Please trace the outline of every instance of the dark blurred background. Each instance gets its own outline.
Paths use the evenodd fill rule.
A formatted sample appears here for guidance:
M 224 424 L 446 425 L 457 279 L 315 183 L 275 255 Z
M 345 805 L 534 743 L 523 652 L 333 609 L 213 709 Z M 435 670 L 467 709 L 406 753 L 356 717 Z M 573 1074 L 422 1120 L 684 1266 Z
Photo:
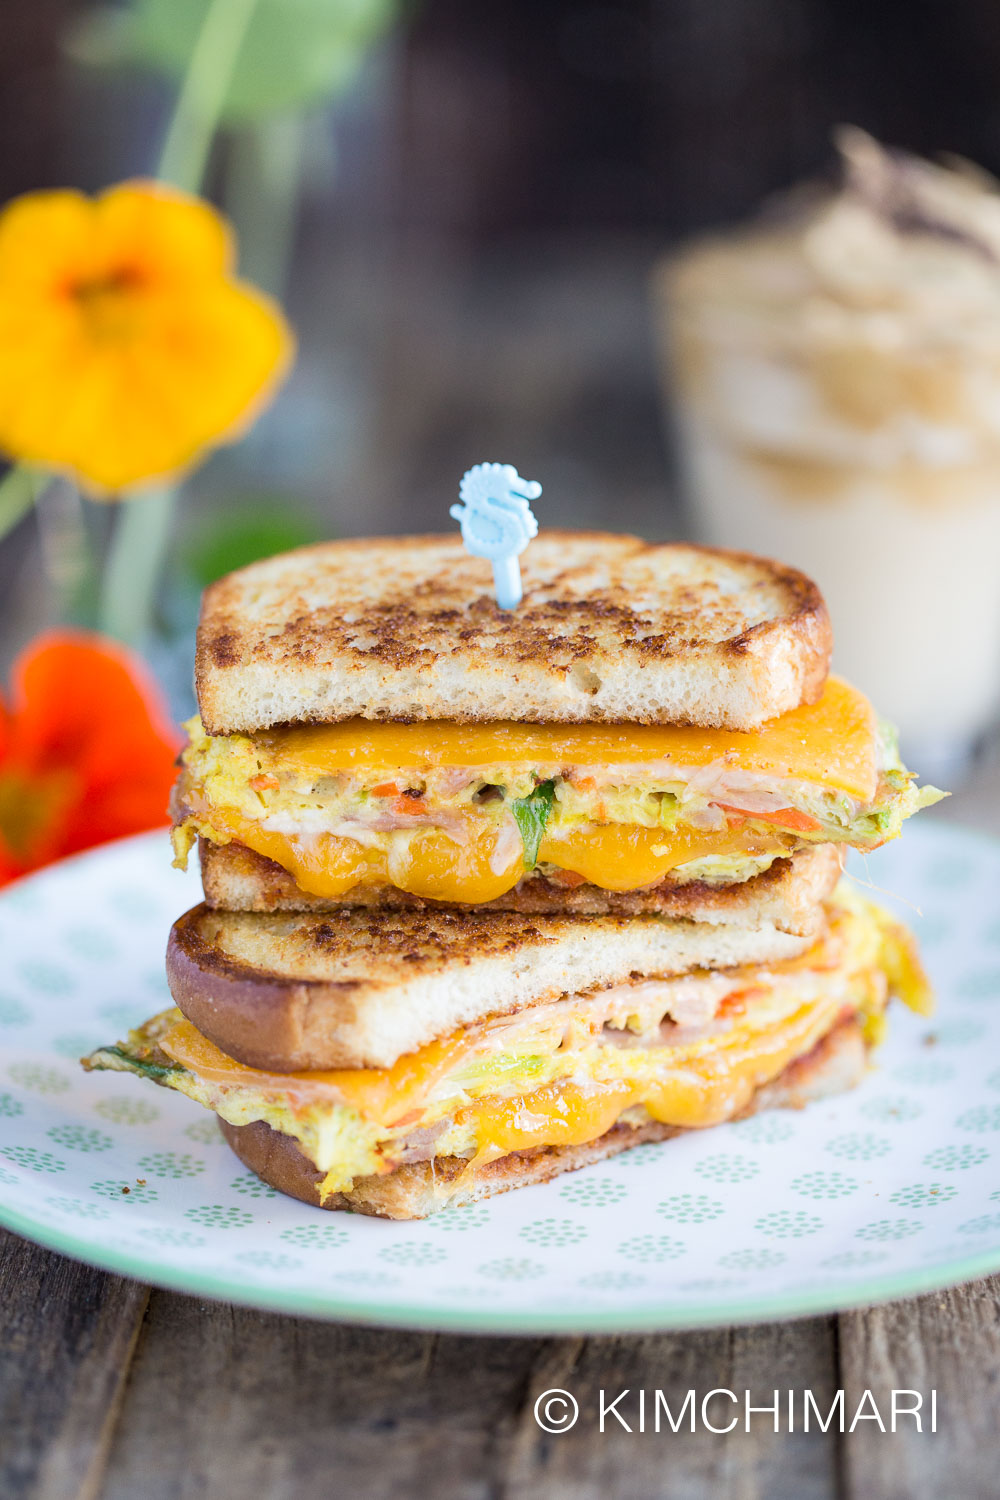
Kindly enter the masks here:
M 507 460 L 543 482 L 542 523 L 609 524 L 661 538 L 684 528 L 673 502 L 648 299 L 648 273 L 657 256 L 683 236 L 745 215 L 768 193 L 831 168 L 830 127 L 847 119 L 919 152 L 958 151 L 995 170 L 1000 164 L 1000 8 L 986 0 L 868 0 L 544 0 L 427 0 L 407 4 L 348 92 L 292 121 L 271 121 L 268 137 L 223 136 L 212 160 L 211 193 L 242 224 L 254 215 L 288 220 L 284 249 L 244 235 L 243 270 L 284 298 L 301 337 L 300 362 L 282 397 L 241 447 L 214 457 L 188 486 L 177 547 L 193 588 L 213 570 L 214 517 L 282 515 L 302 536 L 443 528 L 463 469 L 484 458 Z M 93 6 L 68 0 L 3 0 L 0 18 L 0 196 L 65 183 L 91 189 L 152 168 L 172 95 L 163 78 L 108 62 L 91 25 Z M 4 655 L 42 622 L 35 520 L 29 518 L 0 549 Z M 248 154 L 267 150 L 275 201 L 246 203 Z

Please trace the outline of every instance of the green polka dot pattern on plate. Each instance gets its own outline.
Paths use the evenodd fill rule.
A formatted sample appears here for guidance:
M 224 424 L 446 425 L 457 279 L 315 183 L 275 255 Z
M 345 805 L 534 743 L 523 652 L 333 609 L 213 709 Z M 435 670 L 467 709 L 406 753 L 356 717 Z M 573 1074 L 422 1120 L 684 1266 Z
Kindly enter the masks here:
M 815 1199 L 835 1199 L 847 1197 L 857 1192 L 860 1185 L 856 1179 L 837 1172 L 811 1171 L 792 1179 L 789 1185 L 792 1191 L 803 1196 Z
M 889 1096 L 866 1101 L 861 1107 L 861 1112 L 868 1118 L 889 1124 L 899 1124 L 906 1123 L 920 1117 L 924 1110 L 917 1101 L 905 1096 Z
M 62 944 L 73 953 L 83 958 L 95 961 L 106 962 L 115 958 L 117 954 L 116 944 L 107 931 L 97 929 L 75 928 L 62 933 Z
M 718 1265 L 728 1269 L 744 1271 L 765 1271 L 786 1263 L 787 1259 L 786 1253 L 768 1248 L 748 1247 L 727 1252 L 718 1258 Z
M 274 1198 L 278 1196 L 277 1190 L 252 1173 L 248 1172 L 233 1179 L 230 1185 L 232 1190 L 243 1196 L 254 1198 Z
M 918 1221 L 902 1219 L 882 1219 L 859 1227 L 855 1232 L 858 1239 L 874 1241 L 889 1241 L 907 1238 L 920 1233 L 925 1226 Z
M 470 1205 L 450 1209 L 430 1217 L 426 1222 L 428 1228 L 449 1233 L 456 1232 L 464 1233 L 482 1228 L 490 1221 L 490 1212 L 486 1207 Z
M 981 1039 L 986 1035 L 987 1029 L 986 1023 L 980 1020 L 966 1017 L 943 1019 L 935 1024 L 934 1031 L 930 1033 L 934 1040 L 934 1046 L 953 1047 L 963 1047 Z
M 619 1244 L 618 1250 L 621 1255 L 641 1263 L 654 1263 L 672 1260 L 684 1254 L 687 1247 L 682 1240 L 667 1236 L 641 1235 L 626 1240 Z
M 8 1093 L 0 1092 L 0 1118 L 6 1118 L 11 1119 L 23 1114 L 24 1106 L 18 1099 Z
M 142 1023 L 147 1017 L 147 1013 L 139 1002 L 106 1004 L 99 1009 L 98 1016 L 119 1032 L 125 1032 Z
M 158 1108 L 144 1099 L 124 1096 L 103 1099 L 96 1102 L 94 1106 L 95 1112 L 107 1120 L 117 1125 L 134 1126 L 152 1123 L 161 1117 Z
M 483 1264 L 478 1267 L 479 1274 L 494 1280 L 516 1282 L 534 1279 L 545 1275 L 545 1267 L 527 1259 L 515 1257 L 503 1257 Z
M 653 1167 L 662 1161 L 663 1143 L 645 1143 L 626 1150 L 613 1160 L 615 1168 Z
M 712 1181 L 722 1183 L 736 1183 L 750 1180 L 758 1175 L 761 1169 L 759 1162 L 752 1158 L 740 1155 L 720 1155 L 708 1156 L 696 1163 L 694 1169 L 700 1176 Z
M 7 1071 L 9 1079 L 21 1086 L 41 1095 L 53 1095 L 68 1092 L 71 1086 L 67 1076 L 56 1069 L 30 1062 L 11 1064 Z
M 204 1172 L 205 1164 L 202 1159 L 186 1153 L 162 1152 L 154 1152 L 142 1157 L 139 1162 L 140 1169 L 156 1177 L 175 1179 L 196 1177 Z
M 765 1235 L 776 1238 L 798 1238 L 819 1232 L 823 1227 L 823 1219 L 802 1211 L 776 1210 L 757 1218 L 754 1227 Z
M 0 1154 L 8 1161 L 18 1166 L 34 1172 L 49 1174 L 63 1173 L 66 1169 L 65 1160 L 48 1152 L 29 1146 L 12 1145 L 0 1148 Z
M 167 1226 L 138 1228 L 137 1234 L 143 1239 L 157 1245 L 189 1248 L 194 1249 L 204 1246 L 207 1242 L 205 1236 L 184 1229 Z
M 904 1083 L 920 1087 L 944 1083 L 954 1078 L 956 1069 L 950 1064 L 940 1059 L 918 1059 L 894 1070 L 894 1077 Z
M 191 1207 L 184 1212 L 186 1218 L 210 1230 L 226 1230 L 243 1228 L 255 1222 L 253 1214 L 237 1207 L 214 1204 Z
M 110 1150 L 114 1144 L 112 1138 L 100 1131 L 77 1125 L 63 1125 L 51 1128 L 47 1133 L 49 1139 L 67 1149 L 88 1153 L 100 1153 Z
M 1000 1131 L 1000 1105 L 977 1105 L 959 1115 L 954 1122 L 958 1128 L 966 1131 L 984 1133 Z
M 287 1271 L 301 1268 L 303 1263 L 299 1258 L 281 1253 L 263 1250 L 247 1250 L 236 1254 L 233 1259 L 238 1263 L 263 1269 Z
M 108 1219 L 113 1211 L 102 1203 L 71 1197 L 53 1197 L 44 1199 L 47 1205 L 73 1217 L 81 1217 L 87 1219 Z
M 932 1150 L 923 1159 L 923 1165 L 933 1170 L 953 1171 L 964 1170 L 981 1165 L 990 1159 L 991 1153 L 983 1146 L 964 1143 L 960 1145 L 950 1145 Z
M 915 1184 L 898 1189 L 889 1195 L 888 1201 L 894 1206 L 910 1209 L 918 1209 L 938 1207 L 947 1203 L 957 1195 L 957 1188 L 953 1185 L 933 1182 L 929 1184 Z
M 445 1261 L 448 1257 L 448 1251 L 438 1244 L 416 1240 L 410 1241 L 398 1241 L 378 1251 L 380 1259 L 394 1265 L 418 1267 L 427 1266 Z
M 625 1291 L 647 1285 L 647 1278 L 633 1273 L 602 1270 L 591 1273 L 579 1279 L 579 1285 L 586 1288 L 607 1291 Z
M 365 1289 L 381 1289 L 397 1285 L 399 1281 L 398 1277 L 379 1271 L 359 1269 L 335 1273 L 331 1279 L 335 1282 L 349 1286 L 355 1286 Z
M 975 971 L 964 976 L 956 986 L 956 993 L 962 999 L 974 1001 L 985 1001 L 1000 999 L 1000 967 Z
M 213 1115 L 197 1119 L 186 1126 L 183 1133 L 189 1139 L 198 1143 L 208 1145 L 224 1145 L 225 1141 L 220 1131 L 217 1119 Z
M 865 1162 L 877 1160 L 889 1154 L 892 1149 L 892 1143 L 886 1138 L 865 1133 L 853 1133 L 835 1137 L 827 1142 L 825 1146 L 826 1151 L 835 1156 L 846 1160 Z
M 17 1174 L 4 1167 L 0 1167 L 0 1183 L 11 1184 L 18 1184 L 20 1180 Z
M 988 1233 L 992 1234 L 1000 1231 L 1000 1214 L 989 1214 L 970 1219 L 958 1225 L 959 1234 L 974 1235 Z
M 795 1124 L 780 1111 L 767 1111 L 732 1125 L 731 1130 L 742 1141 L 767 1145 L 776 1144 L 791 1139 L 795 1133 Z
M 625 1183 L 610 1177 L 573 1176 L 570 1180 L 564 1183 L 559 1190 L 561 1198 L 577 1206 L 592 1208 L 602 1208 L 617 1204 L 628 1197 L 628 1189 Z
M 140 921 L 156 910 L 156 900 L 147 892 L 139 888 L 126 888 L 109 892 L 107 899 L 108 905 L 118 916 Z
M 889 1258 L 885 1251 L 863 1250 L 848 1250 L 833 1254 L 820 1262 L 821 1266 L 831 1269 L 849 1270 L 883 1262 Z
M 720 1217 L 725 1211 L 723 1202 L 703 1195 L 691 1194 L 682 1194 L 660 1201 L 656 1206 L 656 1211 L 659 1215 L 679 1223 L 692 1223 L 697 1224 L 711 1221 Z
M 77 1061 L 81 1056 L 94 1050 L 95 1046 L 100 1045 L 100 1040 L 95 1035 L 80 1033 L 70 1033 L 53 1038 L 52 1046 L 54 1052 L 73 1061 Z
M 279 1232 L 279 1237 L 281 1241 L 303 1249 L 326 1250 L 337 1248 L 348 1242 L 349 1236 L 346 1230 L 338 1225 L 316 1224 L 304 1224 L 292 1226 Z
M 111 1200 L 123 1204 L 132 1208 L 146 1206 L 157 1201 L 159 1197 L 157 1190 L 148 1184 L 126 1179 L 106 1179 L 90 1184 L 91 1191 Z
M 520 1231 L 521 1238 L 540 1246 L 564 1246 L 576 1244 L 587 1238 L 588 1230 L 584 1225 L 572 1220 L 566 1219 L 547 1218 L 524 1225 Z
M 73 992 L 76 986 L 75 981 L 69 972 L 60 966 L 41 959 L 29 959 L 21 963 L 17 969 L 18 976 L 29 988 L 44 997 L 63 996 Z
M 32 1011 L 23 1003 L 15 999 L 0 996 L 0 1025 L 7 1026 L 23 1026 L 32 1020 Z

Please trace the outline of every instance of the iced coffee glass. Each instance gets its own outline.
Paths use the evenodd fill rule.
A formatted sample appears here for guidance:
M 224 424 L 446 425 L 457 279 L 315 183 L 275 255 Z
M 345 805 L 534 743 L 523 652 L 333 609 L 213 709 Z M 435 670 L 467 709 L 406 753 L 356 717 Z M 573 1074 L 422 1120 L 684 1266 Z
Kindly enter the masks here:
M 900 729 L 906 753 L 926 776 L 956 771 L 995 716 L 1000 696 L 1000 191 L 992 181 L 966 167 L 945 168 L 885 150 L 859 131 L 843 131 L 840 140 L 846 170 L 842 189 L 742 232 L 692 247 L 664 267 L 658 281 L 666 339 L 671 410 L 693 522 L 704 541 L 779 557 L 816 578 L 826 597 L 835 627 L 835 669 L 866 690 Z

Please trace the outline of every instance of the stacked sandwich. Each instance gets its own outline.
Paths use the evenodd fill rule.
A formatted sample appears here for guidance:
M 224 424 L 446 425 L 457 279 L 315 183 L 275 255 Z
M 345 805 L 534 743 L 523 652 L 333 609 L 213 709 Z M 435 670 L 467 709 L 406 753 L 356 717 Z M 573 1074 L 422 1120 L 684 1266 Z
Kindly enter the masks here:
M 204 599 L 195 670 L 201 717 L 191 721 L 174 802 L 176 852 L 182 862 L 197 839 L 206 901 L 174 924 L 166 964 L 175 1007 L 85 1063 L 146 1076 L 211 1108 L 236 1155 L 273 1186 L 313 1204 L 407 1219 L 537 1181 L 630 1147 L 775 1105 L 800 1104 L 858 1081 L 892 994 L 922 1009 L 927 992 L 908 934 L 840 878 L 844 845 L 868 850 L 897 835 L 905 817 L 940 794 L 918 790 L 866 698 L 828 673 L 831 638 L 823 601 L 808 578 L 767 560 L 614 535 L 545 532 L 524 555 L 524 603 L 502 613 L 488 593 L 489 570 L 454 537 L 326 543 L 249 567 L 213 585 Z

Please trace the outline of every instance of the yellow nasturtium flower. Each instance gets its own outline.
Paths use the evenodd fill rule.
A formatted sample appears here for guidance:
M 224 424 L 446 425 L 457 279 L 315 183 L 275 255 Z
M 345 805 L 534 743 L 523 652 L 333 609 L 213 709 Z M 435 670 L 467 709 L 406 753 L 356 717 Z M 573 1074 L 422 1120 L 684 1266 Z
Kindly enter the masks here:
M 295 343 L 280 309 L 272 300 L 234 276 L 234 241 L 226 220 L 208 204 L 159 183 L 135 181 L 113 187 L 93 200 L 73 190 L 34 192 L 12 201 L 0 214 L 0 447 L 10 458 L 69 472 L 94 496 L 113 497 L 134 484 L 169 476 L 195 462 L 208 448 L 239 436 L 261 409 L 290 365 Z

